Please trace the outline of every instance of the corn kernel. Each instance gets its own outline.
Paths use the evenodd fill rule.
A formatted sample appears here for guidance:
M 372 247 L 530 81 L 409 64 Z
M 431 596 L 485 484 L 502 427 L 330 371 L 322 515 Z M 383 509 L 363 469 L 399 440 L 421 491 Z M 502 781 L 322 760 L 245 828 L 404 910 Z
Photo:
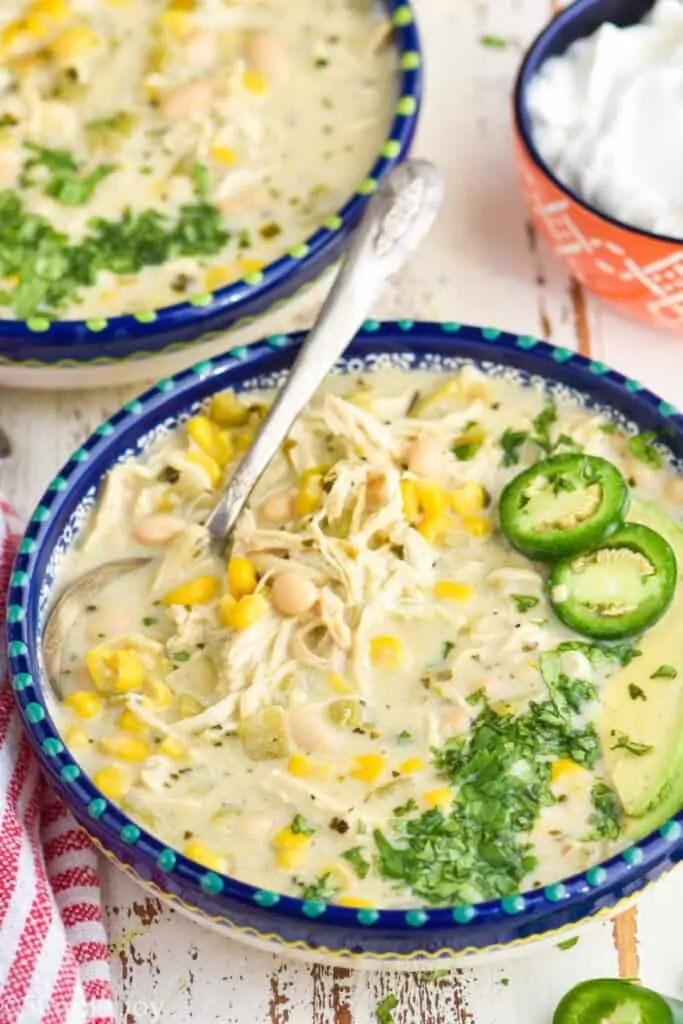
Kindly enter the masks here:
M 170 10 L 190 12 L 195 11 L 197 7 L 197 0 L 170 0 L 167 4 L 167 9 Z
M 89 739 L 84 730 L 76 726 L 69 726 L 66 730 L 64 736 L 66 746 L 73 751 L 86 749 L 89 745 Z
M 232 456 L 232 448 L 229 436 L 207 417 L 203 414 L 198 414 L 190 419 L 187 424 L 187 434 L 201 450 L 215 461 L 220 467 L 224 467 L 230 460 Z
M 257 579 L 255 567 L 249 559 L 242 557 L 235 557 L 230 559 L 228 564 L 227 575 L 228 585 L 231 593 L 236 599 L 253 593 L 257 585 Z
M 441 516 L 435 517 L 429 516 L 425 516 L 420 522 L 417 527 L 418 532 L 430 543 L 435 544 L 441 542 L 446 532 L 449 528 L 451 524 L 446 516 Z
M 184 843 L 183 852 L 185 856 L 210 870 L 220 873 L 224 871 L 226 866 L 225 859 L 220 855 L 205 845 L 195 840 Z
M 261 270 L 266 265 L 264 261 L 252 259 L 239 255 L 238 260 L 243 274 L 255 273 Z
M 230 594 L 223 598 L 221 602 L 219 612 L 222 624 L 227 628 L 231 628 L 241 631 L 247 629 L 258 621 L 268 609 L 268 602 L 262 594 L 257 593 L 241 597 L 237 602 Z
M 490 520 L 482 516 L 469 516 L 464 519 L 464 525 L 471 536 L 482 538 L 489 536 L 492 531 L 492 526 Z
M 213 458 L 202 451 L 192 451 L 186 455 L 187 461 L 197 465 L 205 472 L 211 486 L 215 488 L 220 484 L 222 477 L 221 469 L 217 462 Z
M 136 713 L 127 707 L 120 715 L 117 723 L 120 728 L 126 731 L 142 734 L 148 732 L 148 726 Z
M 325 763 L 316 763 L 312 761 L 307 757 L 301 754 L 295 753 L 289 759 L 287 769 L 289 773 L 298 778 L 313 780 L 314 779 L 322 781 L 326 780 L 330 774 L 330 766 Z
M 414 774 L 420 771 L 424 768 L 424 761 L 418 757 L 413 757 L 403 762 L 399 767 L 399 771 L 403 774 Z
M 355 692 L 353 686 L 347 682 L 337 673 L 330 673 L 327 678 L 328 685 L 334 692 L 342 694 L 347 694 Z
M 120 767 L 113 765 L 108 765 L 96 771 L 93 776 L 93 783 L 102 793 L 106 798 L 114 800 L 120 800 L 126 793 L 130 787 L 131 781 L 127 773 Z
M 448 501 L 453 512 L 463 517 L 472 515 L 480 511 L 486 506 L 487 496 L 483 487 L 475 482 L 468 482 L 460 488 L 447 494 Z
M 80 718 L 89 719 L 97 717 L 102 713 L 103 703 L 98 694 L 91 691 L 82 690 L 73 692 L 67 695 L 64 699 L 64 704 Z
M 404 658 L 404 649 L 402 641 L 398 637 L 389 635 L 379 635 L 370 639 L 370 657 L 373 664 L 385 669 L 394 669 L 398 668 L 403 664 Z
M 120 735 L 109 736 L 99 739 L 99 747 L 104 753 L 122 760 L 132 762 L 144 761 L 150 755 L 150 748 L 147 742 L 139 737 Z
M 167 10 L 160 13 L 159 18 L 159 22 L 164 31 L 173 37 L 181 38 L 187 34 L 191 26 L 190 18 L 187 12 L 178 10 Z
M 99 37 L 89 26 L 74 26 L 64 31 L 52 41 L 50 48 L 54 56 L 61 61 L 66 61 L 87 55 L 98 45 Z
M 28 13 L 37 17 L 56 22 L 65 20 L 69 17 L 70 11 L 70 6 L 67 0 L 35 0 L 28 9 Z
M 173 694 L 170 688 L 161 680 L 152 678 L 147 680 L 144 687 L 146 693 L 149 698 L 152 705 L 155 709 L 164 709 L 170 707 L 173 702 Z
M 171 759 L 176 761 L 183 760 L 186 754 L 186 750 L 184 746 L 180 741 L 173 737 L 167 736 L 156 748 L 156 752 Z
M 220 591 L 220 580 L 215 576 L 204 575 L 179 586 L 166 593 L 162 599 L 162 603 L 167 607 L 174 605 L 194 606 L 208 603 L 214 599 Z
M 431 481 L 420 481 L 416 483 L 417 494 L 420 507 L 426 517 L 440 518 L 445 514 L 447 506 L 446 496 L 442 486 L 439 483 Z
M 571 759 L 567 758 L 559 758 L 552 763 L 551 770 L 551 781 L 555 782 L 564 776 L 579 774 L 583 772 L 583 768 L 577 763 Z
M 297 516 L 302 517 L 312 514 L 320 508 L 322 501 L 322 491 L 315 489 L 302 489 L 297 494 L 294 501 L 294 511 Z
M 417 486 L 416 481 L 409 479 L 403 479 L 400 483 L 403 511 L 405 518 L 412 522 L 417 520 L 419 513 L 419 506 Z
M 233 165 L 237 160 L 237 155 L 234 149 L 228 146 L 222 145 L 216 145 L 211 148 L 210 152 L 212 157 L 218 162 L 225 165 Z
M 233 443 L 236 452 L 244 452 L 248 450 L 253 443 L 255 435 L 254 431 L 248 428 L 244 428 L 233 433 Z
M 253 69 L 247 68 L 243 74 L 243 84 L 245 89 L 255 94 L 262 94 L 266 92 L 268 87 L 267 79 L 261 74 Z
M 424 794 L 424 801 L 430 809 L 437 809 L 442 810 L 449 807 L 453 800 L 453 793 L 448 789 L 445 788 L 428 791 Z
M 386 762 L 384 756 L 377 754 L 367 754 L 354 757 L 350 773 L 352 777 L 361 781 L 371 783 L 376 781 L 385 769 Z
M 102 646 L 90 649 L 85 656 L 86 666 L 97 689 L 106 692 L 124 693 L 134 691 L 140 688 L 144 680 L 145 672 L 141 660 L 135 651 L 123 649 L 112 650 Z
M 212 396 L 209 413 L 212 420 L 222 427 L 232 427 L 243 426 L 247 423 L 249 414 L 248 409 L 235 395 L 231 389 Z
M 233 267 L 225 266 L 215 266 L 208 269 L 204 277 L 204 284 L 207 291 L 212 292 L 229 284 L 239 279 L 241 273 Z
M 275 849 L 287 849 L 287 850 L 304 848 L 309 844 L 310 839 L 307 835 L 293 832 L 289 827 L 285 827 L 276 833 L 273 837 L 272 844 Z
M 455 581 L 441 580 L 436 583 L 434 587 L 434 596 L 440 600 L 447 600 L 462 601 L 471 598 L 473 594 L 473 588 L 466 584 Z
M 344 895 L 335 900 L 335 903 L 340 906 L 361 909 L 370 909 L 376 906 L 374 902 L 368 899 L 361 897 L 349 895 Z
M 294 850 L 278 850 L 276 854 L 276 863 L 278 867 L 284 870 L 291 871 L 301 866 L 304 861 L 306 853 L 306 849 L 296 849 Z

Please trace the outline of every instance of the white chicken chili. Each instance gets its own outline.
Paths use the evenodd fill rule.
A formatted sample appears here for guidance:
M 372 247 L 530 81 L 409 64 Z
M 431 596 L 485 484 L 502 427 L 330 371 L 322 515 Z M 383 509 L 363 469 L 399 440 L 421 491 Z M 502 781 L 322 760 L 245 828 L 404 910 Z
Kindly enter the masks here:
M 396 64 L 388 20 L 370 0 L 119 0 L 0 0 L 0 317 L 23 319 L 38 316 L 78 319 L 160 308 L 251 275 L 301 243 L 343 205 L 370 169 L 389 126 Z
M 497 508 L 502 490 L 521 470 L 557 453 L 596 456 L 586 466 L 609 464 L 627 479 L 636 511 L 644 498 L 670 511 L 680 499 L 680 483 L 649 434 L 630 436 L 604 417 L 566 399 L 556 405 L 542 390 L 465 366 L 453 376 L 389 370 L 330 378 L 269 468 L 238 525 L 228 559 L 210 553 L 203 524 L 240 455 L 248 447 L 270 399 L 266 393 L 221 393 L 140 456 L 113 467 L 81 538 L 59 570 L 57 588 L 94 566 L 122 556 L 154 555 L 152 567 L 122 577 L 106 588 L 67 638 L 60 682 L 65 697 L 57 712 L 65 741 L 104 796 L 119 804 L 133 819 L 200 864 L 262 887 L 350 906 L 454 905 L 503 895 L 558 879 L 596 863 L 624 843 L 630 821 L 619 781 L 635 759 L 647 775 L 652 747 L 636 728 L 606 721 L 600 710 L 608 687 L 628 671 L 624 698 L 644 722 L 662 693 L 675 698 L 677 670 L 639 672 L 648 662 L 645 634 L 606 645 L 567 629 L 554 610 L 563 595 L 547 592 L 548 569 L 511 547 L 500 532 Z M 587 500 L 567 482 L 552 489 L 561 507 L 561 529 L 588 529 L 597 477 L 589 477 Z M 598 558 L 588 577 L 600 591 L 616 565 L 626 592 L 643 559 L 629 551 Z M 545 485 L 538 475 L 524 506 L 528 518 L 548 515 L 552 497 L 538 498 Z M 604 614 L 616 622 L 613 596 Z

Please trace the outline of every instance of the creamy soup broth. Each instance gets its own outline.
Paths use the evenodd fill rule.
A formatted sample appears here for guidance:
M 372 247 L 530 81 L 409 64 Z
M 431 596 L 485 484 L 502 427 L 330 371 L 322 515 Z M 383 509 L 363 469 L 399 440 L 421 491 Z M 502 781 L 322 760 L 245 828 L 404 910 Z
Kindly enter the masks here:
M 300 243 L 341 207 L 370 169 L 389 126 L 396 62 L 383 9 L 363 0 L 127 0 L 0 0 L 0 215 L 8 244 L 0 252 L 0 316 L 24 318 L 44 314 L 66 318 L 96 317 L 166 306 L 250 275 Z M 40 260 L 34 259 L 37 233 L 41 237 Z M 33 245 L 21 244 L 28 233 Z
M 465 367 L 453 376 L 388 371 L 330 378 L 261 482 L 238 526 L 230 562 L 209 553 L 202 523 L 263 415 L 269 394 L 220 395 L 174 432 L 111 471 L 85 532 L 59 572 L 58 587 L 99 563 L 132 555 L 158 556 L 153 567 L 121 578 L 105 590 L 68 637 L 60 681 L 67 698 L 57 711 L 66 742 L 100 789 L 145 827 L 198 862 L 261 887 L 358 906 L 459 904 L 557 880 L 603 859 L 622 843 L 618 812 L 595 733 L 602 684 L 623 660 L 596 657 L 600 644 L 557 649 L 579 638 L 556 619 L 545 593 L 545 570 L 511 549 L 498 532 L 497 503 L 503 485 L 541 454 L 539 447 L 572 446 L 615 462 L 638 494 L 674 510 L 682 484 L 655 456 L 643 461 L 643 449 L 604 417 L 565 400 L 553 405 L 543 391 Z M 559 719 L 549 701 L 550 669 L 561 671 L 568 696 Z M 550 714 L 556 733 L 538 723 Z

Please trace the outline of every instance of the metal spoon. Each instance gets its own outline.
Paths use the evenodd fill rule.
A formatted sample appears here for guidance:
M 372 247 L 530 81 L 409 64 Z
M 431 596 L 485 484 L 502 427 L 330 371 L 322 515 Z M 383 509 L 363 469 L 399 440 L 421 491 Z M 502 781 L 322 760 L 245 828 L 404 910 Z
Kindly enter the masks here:
M 443 186 L 440 174 L 431 163 L 420 160 L 409 160 L 392 171 L 380 185 L 368 205 L 364 218 L 352 238 L 340 270 L 314 325 L 303 343 L 286 381 L 274 401 L 252 445 L 237 468 L 206 524 L 212 547 L 223 553 L 234 526 L 255 486 L 285 439 L 291 427 L 361 326 L 386 279 L 398 270 L 432 225 L 443 198 Z M 106 585 L 122 575 L 149 565 L 152 559 L 134 558 L 119 560 L 100 566 L 69 585 L 51 609 L 43 632 L 42 651 L 47 679 L 57 695 L 63 640 L 83 610 Z

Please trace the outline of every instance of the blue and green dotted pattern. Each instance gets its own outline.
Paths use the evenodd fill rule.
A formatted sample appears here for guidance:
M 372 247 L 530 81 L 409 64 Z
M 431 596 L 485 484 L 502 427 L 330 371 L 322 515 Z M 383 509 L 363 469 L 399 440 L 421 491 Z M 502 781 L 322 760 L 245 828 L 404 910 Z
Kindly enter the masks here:
M 384 0 L 392 26 L 394 42 L 398 52 L 398 93 L 392 123 L 370 174 L 359 183 L 353 196 L 338 213 L 328 216 L 309 239 L 293 247 L 282 257 L 260 270 L 246 274 L 242 279 L 214 292 L 201 292 L 190 297 L 187 302 L 165 308 L 139 311 L 133 314 L 111 318 L 92 318 L 72 324 L 70 334 L 63 331 L 65 324 L 36 315 L 23 322 L 12 322 L 7 326 L 15 344 L 12 352 L 1 361 L 10 364 L 40 366 L 45 365 L 89 365 L 127 360 L 136 357 L 129 355 L 102 360 L 101 349 L 104 344 L 108 346 L 120 339 L 124 343 L 135 337 L 141 350 L 170 349 L 177 347 L 171 340 L 154 344 L 154 337 L 172 321 L 179 325 L 196 318 L 199 311 L 210 312 L 215 303 L 248 313 L 248 306 L 260 295 L 268 292 L 289 275 L 294 281 L 304 262 L 318 257 L 335 242 L 338 234 L 357 222 L 363 203 L 376 189 L 380 181 L 397 162 L 407 155 L 414 131 L 420 104 L 422 87 L 422 54 L 413 8 L 408 0 Z M 59 350 L 60 360 L 45 362 L 31 354 L 31 336 L 45 335 L 47 343 Z M 67 358 L 71 340 L 93 344 L 93 357 L 71 360 Z M 198 322 L 197 335 L 202 333 Z
M 493 922 L 533 914 L 550 905 L 564 904 L 593 891 L 603 890 L 607 895 L 637 868 L 651 868 L 669 857 L 683 836 L 683 814 L 663 825 L 659 830 L 605 864 L 592 867 L 583 874 L 530 893 L 510 895 L 490 903 L 435 910 L 382 911 L 369 908 L 341 908 L 318 901 L 302 901 L 246 885 L 204 869 L 164 845 L 136 825 L 99 794 L 68 753 L 51 722 L 34 672 L 39 671 L 27 638 L 35 633 L 34 563 L 44 534 L 88 461 L 116 447 L 116 435 L 139 422 L 167 417 L 169 401 L 185 407 L 196 399 L 198 388 L 212 391 L 228 385 L 230 371 L 240 366 L 263 372 L 274 354 L 299 346 L 303 336 L 278 334 L 248 347 L 235 347 L 219 359 L 204 361 L 176 377 L 161 381 L 143 396 L 127 403 L 112 419 L 102 424 L 52 481 L 37 508 L 22 539 L 10 582 L 8 612 L 8 651 L 14 688 L 29 732 L 50 775 L 71 790 L 72 803 L 81 809 L 81 818 L 97 824 L 109 846 L 117 842 L 136 864 L 145 863 L 144 875 L 177 876 L 180 883 L 210 897 L 226 896 L 267 909 L 280 908 L 311 921 L 319 919 L 369 929 L 380 927 L 410 931 Z M 631 395 L 638 393 L 638 400 L 681 431 L 681 415 L 670 405 L 598 362 L 592 362 L 569 350 L 558 349 L 530 337 L 507 334 L 494 328 L 471 328 L 454 321 L 433 325 L 404 320 L 388 325 L 371 319 L 365 323 L 347 358 L 379 351 L 406 352 L 406 338 L 417 363 L 446 346 L 446 355 L 458 355 L 458 347 L 448 347 L 459 334 L 466 343 L 479 344 L 482 357 L 505 362 L 505 353 L 533 350 L 550 364 L 572 364 L 583 373 L 602 378 Z M 139 429 L 144 432 L 151 423 L 142 422 Z M 105 458 L 101 471 L 112 461 Z

